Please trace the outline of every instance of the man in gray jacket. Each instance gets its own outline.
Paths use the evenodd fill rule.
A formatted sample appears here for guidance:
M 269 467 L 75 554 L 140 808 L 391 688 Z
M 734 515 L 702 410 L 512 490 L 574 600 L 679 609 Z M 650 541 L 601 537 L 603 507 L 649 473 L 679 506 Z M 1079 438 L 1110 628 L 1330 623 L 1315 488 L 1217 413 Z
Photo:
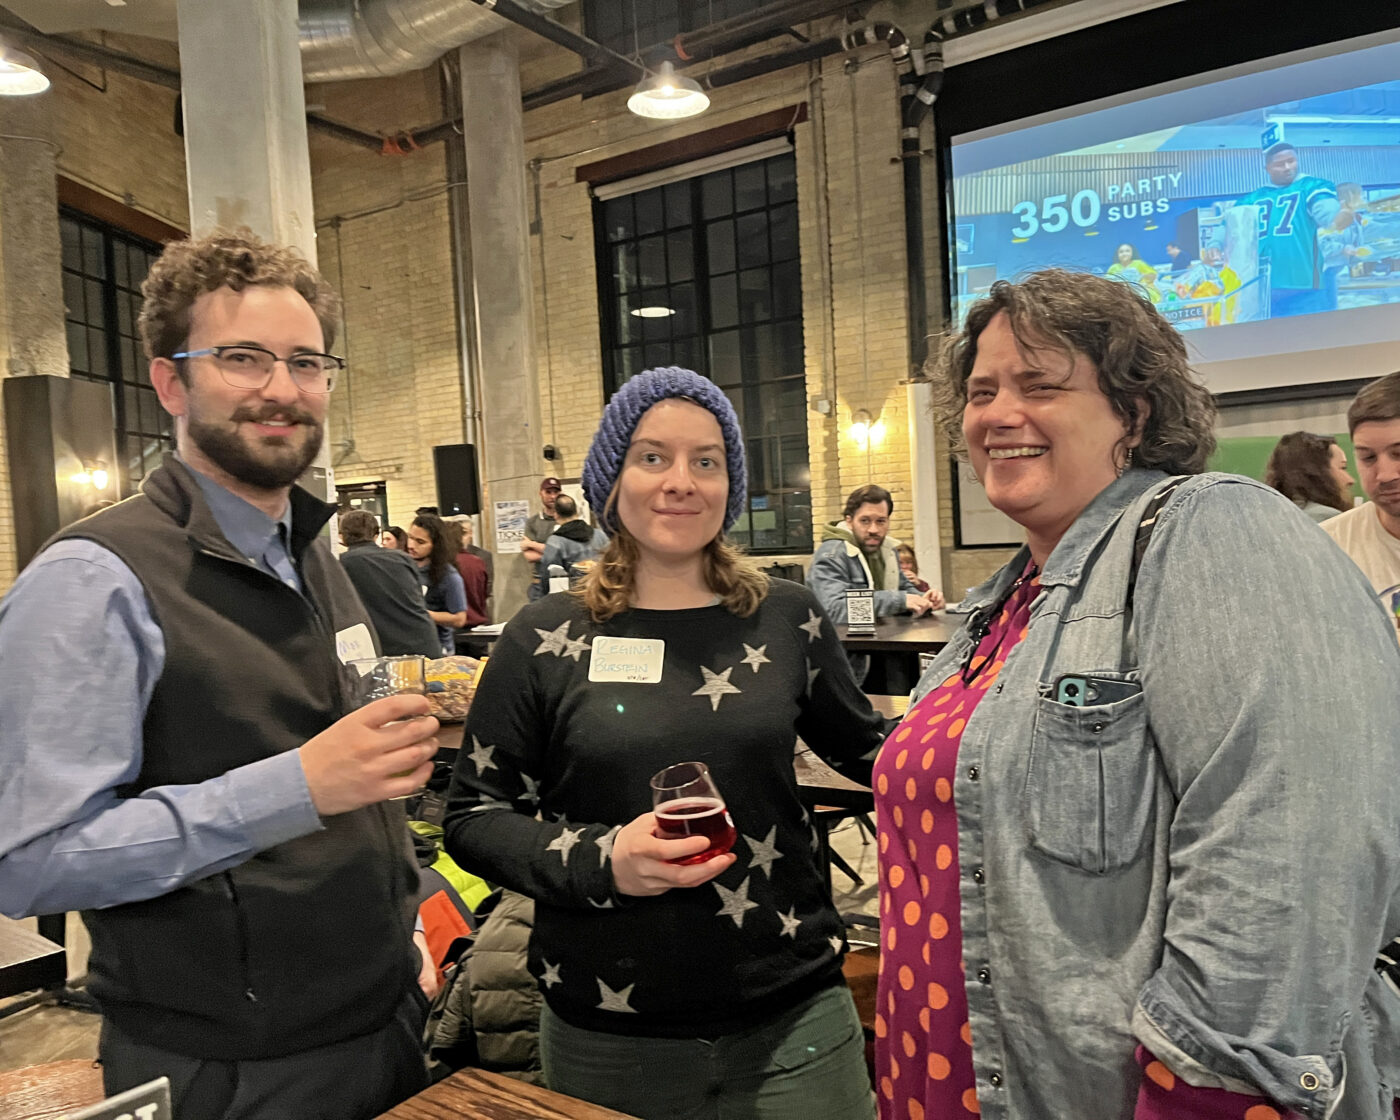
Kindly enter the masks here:
M 834 623 L 843 624 L 847 621 L 846 590 L 873 588 L 876 617 L 898 614 L 920 614 L 943 607 L 945 600 L 937 588 L 921 595 L 901 571 L 894 547 L 900 542 L 886 536 L 893 507 L 891 493 L 876 484 L 867 484 L 852 492 L 845 505 L 843 520 L 826 524 L 806 581 Z
M 555 529 L 547 538 L 537 569 L 536 580 L 528 592 L 530 601 L 534 601 L 549 593 L 550 566 L 558 565 L 567 575 L 573 566 L 594 560 L 607 545 L 608 537 L 601 529 L 595 529 L 577 517 L 577 505 L 571 497 L 561 494 L 555 501 Z

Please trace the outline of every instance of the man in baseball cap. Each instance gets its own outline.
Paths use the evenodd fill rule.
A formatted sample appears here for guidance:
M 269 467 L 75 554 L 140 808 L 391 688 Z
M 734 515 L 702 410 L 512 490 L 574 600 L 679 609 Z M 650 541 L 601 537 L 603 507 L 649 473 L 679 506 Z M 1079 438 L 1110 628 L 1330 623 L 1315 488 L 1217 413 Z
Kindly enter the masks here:
M 543 512 L 532 516 L 527 520 L 525 538 L 522 542 L 522 552 L 528 562 L 533 565 L 537 564 L 542 554 L 545 542 L 556 527 L 554 515 L 555 509 L 555 501 L 562 489 L 560 481 L 557 477 L 549 476 L 542 479 L 539 490 Z

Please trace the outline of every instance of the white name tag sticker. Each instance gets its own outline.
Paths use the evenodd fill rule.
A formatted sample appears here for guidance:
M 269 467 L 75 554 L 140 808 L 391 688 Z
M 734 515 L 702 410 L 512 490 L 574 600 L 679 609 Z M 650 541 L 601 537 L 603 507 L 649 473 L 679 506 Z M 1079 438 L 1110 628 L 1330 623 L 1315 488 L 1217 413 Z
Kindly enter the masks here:
M 663 640 L 609 637 L 598 636 L 592 640 L 588 680 L 595 682 L 616 682 L 654 684 L 662 680 L 665 644 Z
M 359 623 L 340 631 L 336 635 L 336 645 L 337 655 L 343 664 L 358 658 L 374 658 L 376 654 L 368 627 L 364 623 Z

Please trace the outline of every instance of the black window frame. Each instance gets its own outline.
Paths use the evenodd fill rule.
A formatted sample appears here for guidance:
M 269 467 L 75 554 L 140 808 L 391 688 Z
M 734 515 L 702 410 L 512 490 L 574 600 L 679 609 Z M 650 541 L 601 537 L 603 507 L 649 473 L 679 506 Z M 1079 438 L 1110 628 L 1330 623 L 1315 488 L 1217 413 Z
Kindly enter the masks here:
M 790 150 L 611 198 L 594 200 L 594 225 L 605 400 L 634 373 L 660 365 L 679 365 L 696 370 L 719 384 L 734 403 L 744 429 L 748 464 L 748 510 L 729 535 L 754 556 L 808 553 L 813 549 L 811 470 L 795 153 Z M 634 321 L 631 312 L 660 300 L 677 310 L 672 316 Z M 754 529 L 755 514 L 774 513 L 772 530 Z M 673 268 L 672 253 L 689 248 L 690 262 Z M 649 257 L 653 269 L 659 261 L 664 278 L 643 272 Z
M 136 325 L 141 305 L 140 283 L 162 246 L 74 208 L 60 206 L 65 327 L 68 341 L 70 376 L 112 386 L 118 463 L 111 466 L 121 498 L 138 493 L 142 481 L 174 447 L 173 420 L 160 405 L 149 378 L 149 367 L 142 351 Z

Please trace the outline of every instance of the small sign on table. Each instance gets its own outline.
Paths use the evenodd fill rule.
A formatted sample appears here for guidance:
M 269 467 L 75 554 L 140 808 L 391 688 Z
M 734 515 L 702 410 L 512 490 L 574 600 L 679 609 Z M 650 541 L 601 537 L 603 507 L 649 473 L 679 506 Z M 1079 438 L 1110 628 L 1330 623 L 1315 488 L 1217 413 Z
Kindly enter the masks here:
M 847 612 L 847 635 L 855 635 L 874 636 L 876 629 L 876 620 L 874 600 L 874 591 L 870 589 L 847 589 L 845 593 Z

